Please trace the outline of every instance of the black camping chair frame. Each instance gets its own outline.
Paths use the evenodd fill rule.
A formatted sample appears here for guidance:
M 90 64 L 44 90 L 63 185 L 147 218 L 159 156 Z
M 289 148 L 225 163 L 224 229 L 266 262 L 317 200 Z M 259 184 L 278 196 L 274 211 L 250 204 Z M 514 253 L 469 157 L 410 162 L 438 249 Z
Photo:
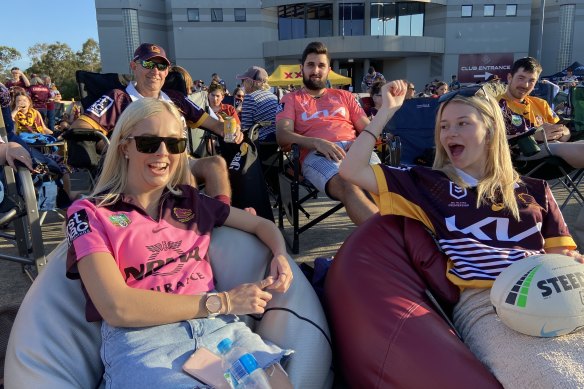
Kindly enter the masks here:
M 23 270 L 33 281 L 36 275 L 42 271 L 47 262 L 45 255 L 45 251 L 35 190 L 30 172 L 24 167 L 19 167 L 16 172 L 9 166 L 2 166 L 5 182 L 5 194 L 0 215 L 0 225 L 6 225 L 12 222 L 13 230 L 0 230 L 0 237 L 13 243 L 17 247 L 18 255 L 11 255 L 4 251 L 0 252 L 0 259 L 19 263 L 23 266 Z M 6 130 L 2 116 L 0 114 L 0 135 L 5 142 L 7 142 Z
M 278 225 L 293 253 L 299 254 L 300 234 L 301 234 L 328 217 L 344 207 L 340 202 L 320 215 L 305 224 L 301 225 L 300 212 L 309 220 L 311 216 L 303 206 L 306 201 L 317 198 L 319 191 L 307 180 L 300 175 L 301 169 L 299 158 L 300 150 L 299 145 L 293 144 L 289 153 L 280 152 L 279 161 L 279 173 L 280 195 L 278 205 L 279 214 L 278 217 Z M 284 224 L 284 214 L 292 226 L 293 231 L 292 242 L 290 241 L 285 233 Z M 301 196 L 301 191 L 307 192 Z

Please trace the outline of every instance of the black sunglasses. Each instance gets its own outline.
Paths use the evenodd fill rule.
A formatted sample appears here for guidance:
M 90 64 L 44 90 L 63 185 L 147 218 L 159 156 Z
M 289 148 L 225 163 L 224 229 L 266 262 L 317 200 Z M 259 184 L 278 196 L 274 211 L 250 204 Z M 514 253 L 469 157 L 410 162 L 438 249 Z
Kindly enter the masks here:
M 150 154 L 155 153 L 159 148 L 161 143 L 164 142 L 169 153 L 174 154 L 179 154 L 184 152 L 186 148 L 186 138 L 163 137 L 147 136 L 131 136 L 124 139 L 131 139 L 135 140 L 137 150 L 141 153 L 145 153 Z
M 141 60 L 143 61 L 136 61 L 144 68 L 150 70 L 154 69 L 156 67 L 159 71 L 163 71 L 167 69 L 169 65 L 164 63 L 157 63 L 153 61 L 145 60 Z
M 455 96 L 459 95 L 465 97 L 472 97 L 478 94 L 479 91 L 482 91 L 483 97 L 487 97 L 486 92 L 481 84 L 476 86 L 467 87 L 452 91 L 447 93 L 439 97 L 438 103 L 447 103 L 452 100 Z

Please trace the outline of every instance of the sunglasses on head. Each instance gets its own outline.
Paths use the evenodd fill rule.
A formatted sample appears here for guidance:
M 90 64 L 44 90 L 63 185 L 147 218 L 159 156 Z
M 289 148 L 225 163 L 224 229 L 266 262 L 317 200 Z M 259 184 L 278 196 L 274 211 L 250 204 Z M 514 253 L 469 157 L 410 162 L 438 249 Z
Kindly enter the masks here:
M 125 138 L 129 140 L 133 139 L 135 142 L 137 150 L 141 153 L 145 153 L 150 154 L 155 153 L 159 148 L 161 143 L 164 142 L 166 146 L 166 148 L 170 154 L 179 154 L 184 152 L 186 148 L 186 138 L 163 137 L 147 136 L 132 136 Z
M 156 67 L 159 71 L 163 71 L 167 69 L 169 65 L 164 63 L 157 63 L 153 61 L 145 60 L 141 60 L 143 61 L 136 61 L 144 68 L 150 70 L 154 69 Z
M 459 89 L 454 91 L 449 92 L 439 97 L 438 103 L 447 103 L 451 101 L 455 97 L 458 95 L 465 97 L 472 97 L 478 94 L 482 96 L 487 97 L 487 95 L 482 85 L 476 85 L 478 86 L 473 86 Z M 478 93 L 482 90 L 482 94 Z

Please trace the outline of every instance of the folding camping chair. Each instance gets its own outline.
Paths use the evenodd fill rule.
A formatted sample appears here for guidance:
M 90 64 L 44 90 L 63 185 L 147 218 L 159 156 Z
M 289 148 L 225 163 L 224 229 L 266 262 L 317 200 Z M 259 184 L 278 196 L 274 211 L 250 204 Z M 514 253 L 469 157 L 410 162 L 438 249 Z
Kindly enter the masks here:
M 311 218 L 311 214 L 304 208 L 303 204 L 309 200 L 318 198 L 319 191 L 306 179 L 301 175 L 300 156 L 300 149 L 298 145 L 292 144 L 290 151 L 286 152 L 281 150 L 279 154 L 279 182 L 280 196 L 278 204 L 278 226 L 284 233 L 284 214 L 293 228 L 292 243 L 287 238 L 286 234 L 283 234 L 293 253 L 299 254 L 300 234 L 301 234 L 344 207 L 344 205 L 340 202 L 312 220 L 303 224 L 300 215 L 301 212 L 307 220 Z
M 579 189 L 579 185 L 584 177 L 584 169 L 577 169 L 573 167 L 561 158 L 552 155 L 544 135 L 544 143 L 539 146 L 547 150 L 549 156 L 534 160 L 527 159 L 522 155 L 520 147 L 514 147 L 517 143 L 517 138 L 510 139 L 509 143 L 511 147 L 514 167 L 521 175 L 534 178 L 542 179 L 550 182 L 552 188 L 559 186 L 563 188 L 567 191 L 567 195 L 560 207 L 562 211 L 573 197 L 580 205 L 584 205 L 584 196 Z
M 0 199 L 0 225 L 5 226 L 11 223 L 14 230 L 0 229 L 0 237 L 14 244 L 18 251 L 18 255 L 12 255 L 3 250 L 0 254 L 0 259 L 19 263 L 23 266 L 23 270 L 33 281 L 36 274 L 40 273 L 46 264 L 46 260 L 36 195 L 30 172 L 24 167 L 19 167 L 16 172 L 10 166 L 2 166 L 5 186 L 3 200 Z M 0 134 L 4 142 L 8 141 L 3 118 L 0 114 Z
M 389 146 L 390 152 L 387 154 L 393 159 L 389 164 L 395 164 L 396 149 L 397 145 L 396 142 L 392 142 L 392 137 L 399 137 L 399 157 L 398 162 L 404 165 L 416 165 L 431 166 L 433 162 L 435 146 L 434 141 L 435 118 L 439 103 L 437 98 L 412 98 L 404 101 L 403 105 L 395 114 L 386 126 L 383 131 L 389 141 Z

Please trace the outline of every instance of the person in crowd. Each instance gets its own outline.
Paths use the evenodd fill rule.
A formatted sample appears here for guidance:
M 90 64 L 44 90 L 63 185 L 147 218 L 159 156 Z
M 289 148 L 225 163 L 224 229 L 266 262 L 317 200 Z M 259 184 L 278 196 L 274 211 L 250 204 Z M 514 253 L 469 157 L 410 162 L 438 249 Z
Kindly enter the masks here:
M 338 175 L 338 167 L 356 138 L 356 133 L 360 133 L 369 123 L 367 116 L 350 92 L 342 90 L 325 88 L 330 68 L 330 58 L 327 47 L 321 42 L 311 42 L 304 50 L 301 61 L 301 69 L 304 88 L 285 95 L 281 100 L 276 118 L 277 134 L 277 141 L 280 146 L 287 147 L 294 143 L 301 147 L 300 160 L 304 176 L 320 191 L 332 198 L 340 200 L 345 206 L 349 217 L 357 226 L 379 211 L 375 205 L 360 188 Z M 372 161 L 379 163 L 379 159 L 375 153 L 370 153 Z
M 456 90 L 460 89 L 461 86 L 459 81 L 458 80 L 457 75 L 452 75 L 451 78 L 451 82 L 449 85 L 449 89 L 452 90 Z
M 209 86 L 208 94 L 209 108 L 222 120 L 226 117 L 233 117 L 239 125 L 240 120 L 238 115 L 234 106 L 229 104 L 223 104 L 222 102 L 225 96 L 225 89 L 220 83 L 214 83 Z
M 368 92 L 375 81 L 381 81 L 381 80 L 385 81 L 385 77 L 379 72 L 377 72 L 373 66 L 370 66 L 367 73 L 363 78 L 361 85 L 363 93 L 364 92 Z
M 245 91 L 240 85 L 233 90 L 234 104 L 235 108 L 238 115 L 241 115 L 242 104 L 245 96 Z
M 193 85 L 191 93 L 193 93 L 202 91 L 206 90 L 205 84 L 203 80 L 195 80 Z
M 18 143 L 9 141 L 7 144 L 1 136 L 0 139 L 0 165 L 4 165 L 7 164 L 16 170 L 17 167 L 15 162 L 18 161 L 24 163 L 27 168 L 32 171 L 33 170 L 32 161 L 30 154 L 23 146 Z M 10 108 L 11 98 L 9 89 L 5 85 L 0 82 L 0 107 L 2 110 L 2 117 L 7 128 L 12 123 L 11 120 Z
M 447 93 L 448 93 L 449 89 L 448 84 L 445 83 L 447 82 L 442 81 L 438 81 L 440 82 L 436 82 L 434 88 L 434 97 L 439 97 Z
M 235 77 L 241 80 L 243 87 L 246 93 L 242 105 L 241 119 L 242 123 L 242 128 L 247 129 L 251 128 L 255 123 L 264 122 L 269 122 L 272 124 L 260 128 L 258 139 L 262 141 L 274 142 L 276 140 L 275 131 L 275 117 L 278 104 L 278 98 L 274 94 L 270 92 L 270 87 L 268 83 L 268 74 L 265 69 L 257 66 L 252 66 L 245 72 Z
M 412 82 L 407 82 L 408 86 L 407 93 L 406 91 L 405 99 L 409 99 L 414 98 L 416 93 L 415 86 Z
M 584 365 L 584 354 L 581 349 L 584 331 L 558 338 L 527 337 L 508 328 L 499 320 L 490 303 L 490 289 L 497 276 L 510 264 L 532 255 L 547 253 L 566 254 L 566 264 L 575 259 L 584 263 L 584 257 L 574 250 L 575 244 L 546 181 L 517 176 L 511 161 L 502 114 L 495 98 L 488 96 L 480 86 L 458 90 L 442 96 L 436 120 L 436 155 L 433 168 L 419 167 L 404 169 L 381 165 L 369 166 L 369 156 L 376 137 L 403 102 L 407 84 L 403 81 L 392 81 L 383 88 L 383 107 L 353 144 L 340 167 L 340 176 L 375 195 L 381 214 L 396 214 L 419 220 L 435 237 L 442 250 L 448 255 L 447 278 L 462 289 L 459 302 L 453 310 L 454 324 L 469 348 L 491 371 L 504 387 L 516 387 L 528 377 L 542 387 L 551 387 L 560 382 L 566 387 L 583 387 L 582 377 L 572 377 L 562 365 L 568 363 L 578 366 Z M 458 194 L 456 206 L 451 206 L 453 187 Z M 482 226 L 479 235 L 468 226 Z M 497 219 L 497 230 L 486 225 Z M 522 355 L 521 360 L 514 361 L 508 355 Z M 516 239 L 507 239 L 512 234 Z
M 378 111 L 381 107 L 382 103 L 381 88 L 387 82 L 384 80 L 380 80 L 375 82 L 371 85 L 370 92 L 370 96 L 372 100 L 373 104 L 366 112 L 366 113 L 370 120 Z
M 563 159 L 574 168 L 584 168 L 584 142 L 567 142 L 570 138 L 570 131 L 564 124 L 558 123 L 560 119 L 544 99 L 529 95 L 533 90 L 542 71 L 542 67 L 536 59 L 531 57 L 525 57 L 515 61 L 508 76 L 508 83 L 506 92 L 498 97 L 500 105 L 507 107 L 516 117 L 513 123 L 524 118 L 527 129 L 538 127 L 544 131 L 537 131 L 534 135 L 535 141 L 542 142 L 546 138 L 548 142 L 548 147 L 542 147 L 540 152 L 524 159 L 540 159 L 549 155 L 550 153 Z
M 15 124 L 15 131 L 17 135 L 23 132 L 46 134 L 52 134 L 52 131 L 46 126 L 40 113 L 40 112 L 33 107 L 33 102 L 30 96 L 23 90 L 17 90 L 13 96 L 11 106 L 12 118 Z
M 578 77 L 573 74 L 573 70 L 571 68 L 567 68 L 569 69 L 566 69 L 566 75 L 564 76 L 560 79 L 560 83 L 561 83 L 563 88 L 565 89 L 576 86 L 577 85 L 579 81 Z
M 28 88 L 30 85 L 30 81 L 22 71 L 18 67 L 14 67 L 10 69 L 12 78 L 6 81 L 5 85 L 8 89 L 12 90 L 13 87 Z
M 146 97 L 130 104 L 120 117 L 112 134 L 103 169 L 93 193 L 88 198 L 77 201 L 68 209 L 67 234 L 69 245 L 67 257 L 67 276 L 74 279 L 80 279 L 87 296 L 86 315 L 88 321 L 101 321 L 102 340 L 101 353 L 105 369 L 104 377 L 107 387 L 156 387 L 191 388 L 203 385 L 180 368 L 195 350 L 201 347 L 214 348 L 224 338 L 230 338 L 237 344 L 253 351 L 261 367 L 277 366 L 281 358 L 293 352 L 264 341 L 250 330 L 236 315 L 262 314 L 273 293 L 286 293 L 292 281 L 292 272 L 287 259 L 285 242 L 277 227 L 272 223 L 203 195 L 188 184 L 188 162 L 181 114 L 173 104 L 164 100 Z M 269 275 L 259 282 L 239 285 L 218 294 L 214 288 L 213 274 L 207 252 L 214 227 L 225 225 L 255 234 L 273 253 Z M 269 371 L 283 375 L 283 371 L 278 368 Z M 154 270 L 143 271 L 154 265 Z M 245 257 L 240 264 L 245 267 Z
M 43 82 L 42 78 L 35 75 L 35 77 L 31 77 L 30 82 L 30 87 L 28 88 L 28 92 L 33 102 L 33 106 L 42 116 L 44 121 L 48 124 L 48 114 L 49 102 L 51 102 L 51 106 L 53 111 L 53 129 L 49 124 L 48 126 L 52 131 L 54 128 L 54 102 L 51 101 L 51 91 Z
M 134 101 L 146 97 L 153 97 L 172 102 L 179 108 L 188 125 L 193 128 L 202 127 L 211 131 L 223 138 L 223 123 L 212 118 L 186 96 L 174 91 L 166 93 L 161 90 L 169 71 L 170 63 L 163 48 L 155 44 L 149 43 L 142 43 L 135 51 L 130 67 L 135 77 L 135 83 L 131 83 L 124 89 L 114 89 L 100 98 L 85 111 L 70 127 L 75 128 L 91 128 L 100 130 L 109 135 L 122 112 Z M 226 202 L 230 202 L 231 192 L 227 171 L 227 166 L 222 158 L 214 156 L 198 159 L 190 159 L 189 163 L 194 177 L 198 180 L 203 180 L 206 185 L 205 190 L 209 196 L 219 198 Z M 236 143 L 241 143 L 243 136 L 237 127 L 236 138 Z
M 227 86 L 225 82 L 217 73 L 213 73 L 211 76 L 211 80 L 210 84 L 216 83 L 222 85 L 225 91 L 228 91 Z

